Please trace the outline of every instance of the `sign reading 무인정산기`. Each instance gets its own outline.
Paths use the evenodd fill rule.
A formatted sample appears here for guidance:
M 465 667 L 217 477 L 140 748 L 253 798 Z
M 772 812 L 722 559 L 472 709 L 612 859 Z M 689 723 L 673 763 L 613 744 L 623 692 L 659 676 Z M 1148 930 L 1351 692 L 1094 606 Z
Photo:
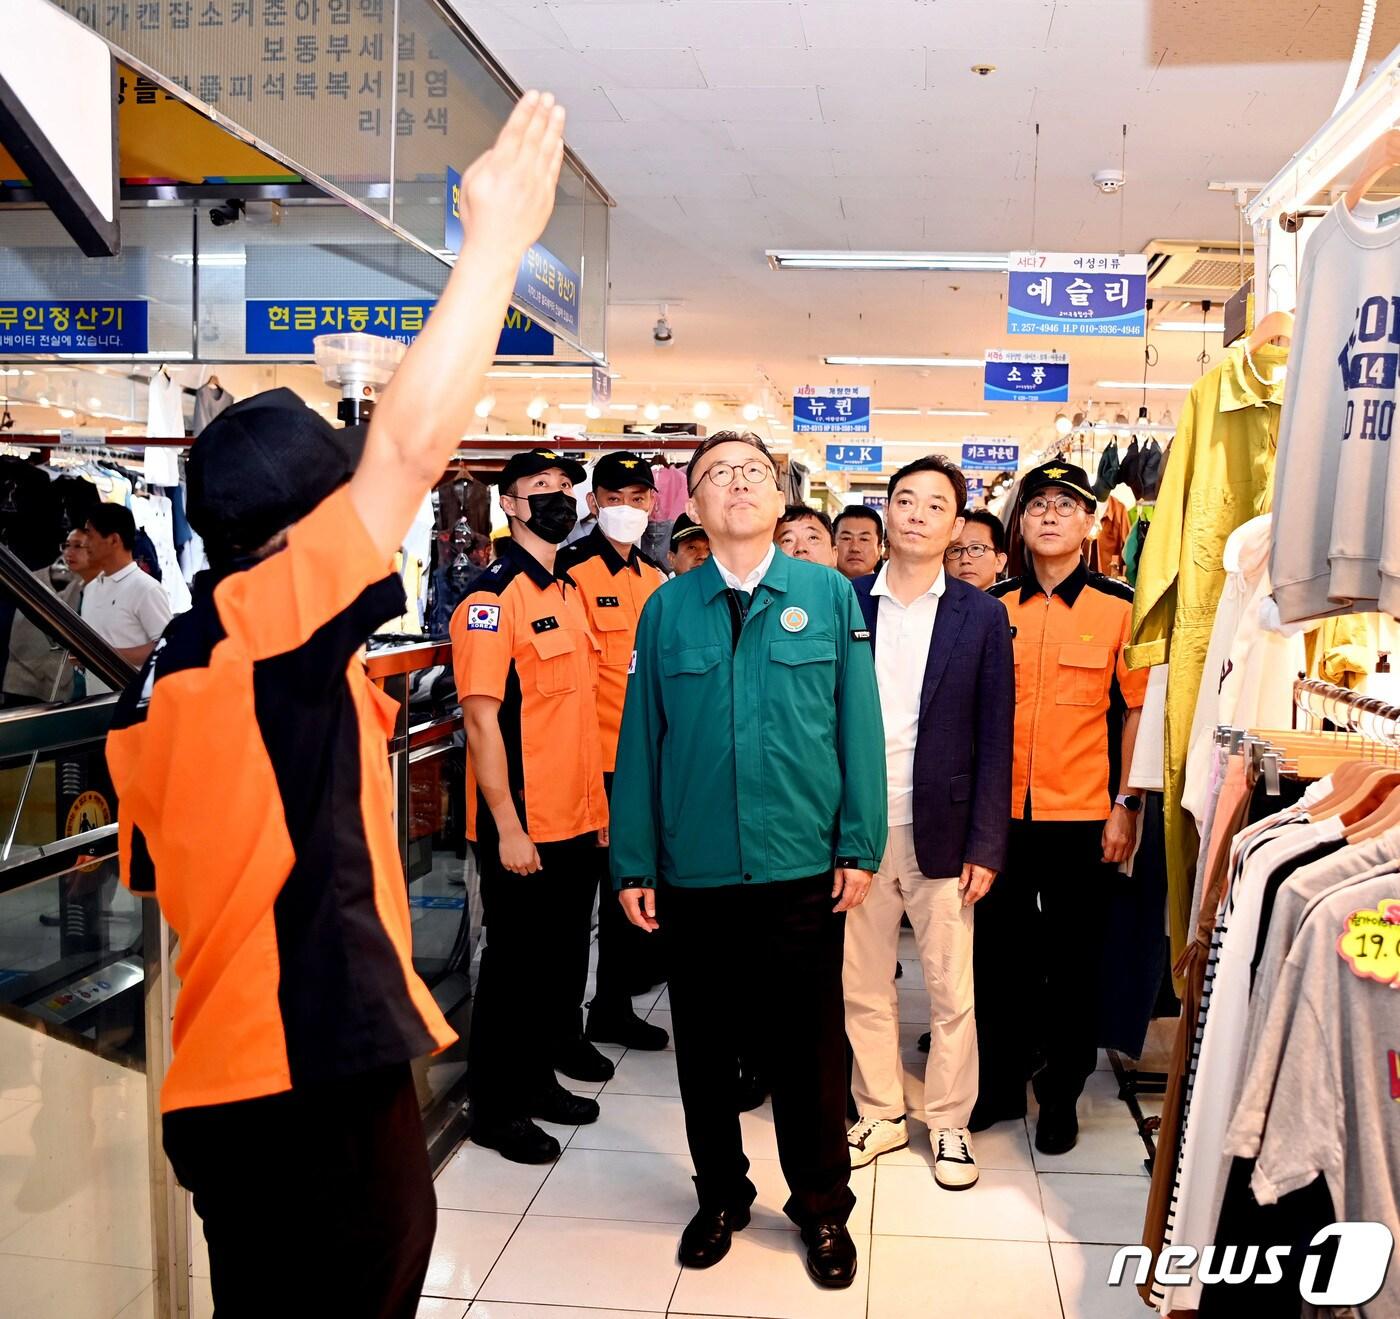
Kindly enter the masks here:
M 984 401 L 1067 402 L 1069 397 L 1069 359 L 1066 353 L 1011 350 L 988 350 L 985 355 L 984 376 Z
M 870 388 L 863 386 L 834 386 L 824 387 L 804 386 L 793 392 L 793 429 L 795 433 L 869 433 L 871 418 Z
M 532 311 L 572 335 L 577 335 L 579 328 L 579 276 L 542 245 L 536 242 L 526 253 L 519 268 L 514 291 L 516 297 Z
M 1008 278 L 1008 333 L 1072 336 L 1144 337 L 1146 321 L 1147 256 L 1140 254 L 1082 254 L 1019 252 L 1010 254 Z
M 148 352 L 148 304 L 141 300 L 47 300 L 17 299 L 0 301 L 0 354 L 142 354 Z

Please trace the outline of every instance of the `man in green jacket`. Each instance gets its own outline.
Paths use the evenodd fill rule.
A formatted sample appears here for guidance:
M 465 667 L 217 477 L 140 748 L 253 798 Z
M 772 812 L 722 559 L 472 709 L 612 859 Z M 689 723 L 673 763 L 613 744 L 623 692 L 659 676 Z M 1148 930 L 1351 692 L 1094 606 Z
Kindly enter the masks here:
M 845 1131 L 847 1082 L 842 983 L 844 913 L 864 900 L 885 844 L 887 807 L 883 729 L 870 639 L 853 590 L 840 573 L 777 553 L 772 534 L 783 505 L 772 455 L 756 436 L 721 432 L 699 447 L 689 466 L 689 515 L 708 532 L 712 557 L 697 569 L 658 588 L 642 611 L 624 709 L 612 803 L 612 871 L 629 919 L 649 932 L 664 928 L 670 955 L 670 995 L 680 1086 L 700 1208 L 680 1239 L 681 1265 L 708 1268 L 727 1254 L 733 1232 L 747 1226 L 755 1194 L 741 1142 L 738 1056 L 741 1042 L 760 1051 L 770 1066 L 780 1160 L 791 1194 L 785 1210 L 802 1231 L 809 1273 L 823 1287 L 848 1287 L 856 1273 L 856 1251 L 845 1225 L 853 1206 Z

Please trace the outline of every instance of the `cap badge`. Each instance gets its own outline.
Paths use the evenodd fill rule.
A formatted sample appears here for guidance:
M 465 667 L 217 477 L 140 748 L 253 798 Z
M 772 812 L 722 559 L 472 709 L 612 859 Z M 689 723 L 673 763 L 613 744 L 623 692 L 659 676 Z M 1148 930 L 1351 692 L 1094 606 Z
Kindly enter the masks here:
M 625 468 L 630 469 L 638 465 L 639 460 L 633 459 L 622 459 L 618 462 Z
M 538 450 L 537 453 L 542 457 L 550 459 L 555 459 L 558 455 L 556 453 L 550 450 Z
M 791 633 L 796 633 L 805 629 L 809 620 L 807 612 L 799 607 L 791 607 L 782 611 L 779 621 L 783 629 Z
M 1068 469 L 1062 467 L 1048 468 L 1043 469 L 1043 475 L 1052 479 L 1059 479 L 1067 474 Z

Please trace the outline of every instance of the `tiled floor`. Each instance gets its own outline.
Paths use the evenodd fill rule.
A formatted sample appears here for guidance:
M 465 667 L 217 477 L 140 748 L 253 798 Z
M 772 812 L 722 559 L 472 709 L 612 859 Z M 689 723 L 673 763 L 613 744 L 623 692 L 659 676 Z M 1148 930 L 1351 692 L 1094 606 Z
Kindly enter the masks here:
M 780 1209 L 786 1197 L 768 1105 L 744 1118 L 745 1142 L 759 1196 L 752 1226 L 738 1236 L 727 1259 L 708 1272 L 681 1271 L 676 1261 L 676 1239 L 695 1208 L 673 1054 L 613 1053 L 618 1075 L 600 1090 L 601 1121 L 578 1129 L 552 1128 L 565 1148 L 556 1165 L 524 1169 L 467 1142 L 438 1177 L 440 1229 L 420 1319 L 630 1319 L 728 1315 L 745 1319 L 1138 1319 L 1145 1311 L 1135 1292 L 1104 1286 L 1115 1247 L 1138 1240 L 1149 1186 L 1140 1141 L 1104 1057 L 1081 1103 L 1081 1141 L 1072 1154 L 1053 1160 L 1033 1152 L 1034 1107 L 1028 1123 L 1004 1124 L 973 1139 L 982 1172 L 980 1185 L 966 1193 L 946 1193 L 934 1183 L 928 1131 L 914 1122 L 911 1146 L 854 1175 L 858 1205 L 850 1224 L 861 1257 L 857 1283 L 846 1292 L 822 1292 L 806 1278 L 798 1235 Z M 917 961 L 907 960 L 900 986 L 907 1089 L 917 1095 L 924 1057 L 915 1048 L 926 998 Z M 639 1012 L 669 1029 L 669 1002 L 662 993 L 636 1000 Z M 1148 1064 L 1165 1049 L 1166 1032 L 1153 1031 Z

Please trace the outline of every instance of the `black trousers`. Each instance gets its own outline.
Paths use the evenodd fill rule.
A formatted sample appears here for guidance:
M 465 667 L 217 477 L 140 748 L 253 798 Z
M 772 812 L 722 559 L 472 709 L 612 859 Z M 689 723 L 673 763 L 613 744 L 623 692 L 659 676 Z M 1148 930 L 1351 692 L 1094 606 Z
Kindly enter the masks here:
M 405 1063 L 342 1080 L 249 1101 L 174 1111 L 164 1117 L 164 1147 L 179 1180 L 191 1193 L 208 1244 L 216 1319 L 279 1319 L 318 1313 L 363 1319 L 414 1319 L 429 1263 L 436 1226 L 436 1201 L 411 1068 Z
M 1116 868 L 1102 862 L 1103 822 L 1011 820 L 1006 868 L 975 908 L 974 973 L 979 1061 L 979 1103 L 995 1109 L 1014 1109 L 1023 1103 L 1036 1039 L 1043 1047 L 1045 1066 L 1038 1079 L 1042 1102 L 1074 1103 L 1097 1064 L 1098 985 L 1110 883 Z
M 526 877 L 507 872 L 500 864 L 498 839 L 484 806 L 478 814 L 480 839 L 474 846 L 481 877 L 485 940 L 473 1009 L 468 1055 L 468 1083 L 476 1115 L 491 1123 L 524 1116 L 530 1098 L 554 1083 L 553 1061 L 562 1044 L 578 1034 L 578 1015 L 586 981 L 597 864 L 595 834 L 537 846 L 543 869 Z
M 668 940 L 670 997 L 680 1088 L 700 1204 L 706 1208 L 750 1205 L 756 1196 L 742 1146 L 739 1111 L 739 1049 L 753 1040 L 761 1050 L 769 1074 L 780 1162 L 791 1194 L 785 1211 L 800 1227 L 822 1220 L 846 1221 L 853 1207 L 845 1117 L 847 1089 L 842 978 L 845 916 L 833 914 L 830 873 L 804 880 L 700 889 L 663 886 L 657 896 L 657 915 Z
M 610 849 L 600 848 L 597 853 L 599 871 L 598 954 L 594 1003 L 596 1009 L 604 1013 L 629 1013 L 632 1009 L 631 996 L 645 985 L 658 983 L 662 979 L 660 943 L 627 919 L 613 885 L 610 869 Z M 604 773 L 605 789 L 610 801 L 613 773 Z

